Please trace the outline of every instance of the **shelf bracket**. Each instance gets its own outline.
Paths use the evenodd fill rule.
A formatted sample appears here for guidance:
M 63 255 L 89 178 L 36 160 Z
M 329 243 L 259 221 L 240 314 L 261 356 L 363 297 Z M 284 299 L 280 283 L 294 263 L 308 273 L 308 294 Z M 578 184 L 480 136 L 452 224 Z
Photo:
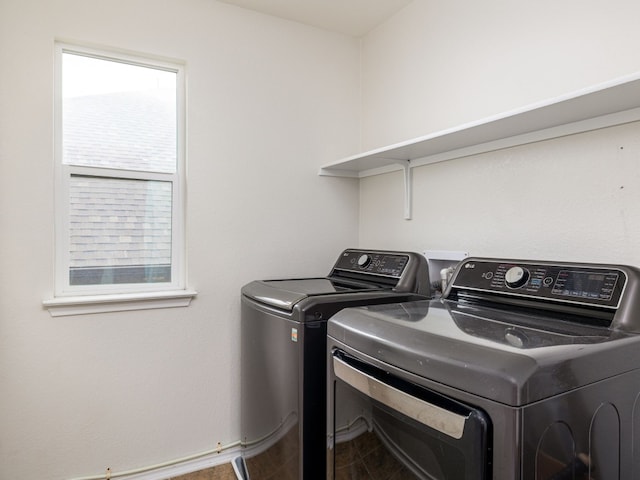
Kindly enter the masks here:
M 403 160 L 401 161 L 396 161 L 403 167 L 404 175 L 404 220 L 411 220 L 412 216 L 412 171 L 410 163 L 410 160 Z

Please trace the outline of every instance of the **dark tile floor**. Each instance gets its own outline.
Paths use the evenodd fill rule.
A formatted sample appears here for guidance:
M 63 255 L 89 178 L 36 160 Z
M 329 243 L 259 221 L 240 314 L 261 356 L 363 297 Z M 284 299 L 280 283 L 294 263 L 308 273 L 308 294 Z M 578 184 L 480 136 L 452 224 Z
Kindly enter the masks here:
M 298 450 L 296 436 L 298 431 L 296 424 L 277 442 L 265 451 L 253 457 L 245 459 L 253 478 L 260 480 L 297 480 Z M 236 480 L 235 473 L 230 463 L 168 479 L 169 480 Z
M 222 465 L 176 477 L 172 477 L 170 480 L 237 480 L 231 464 L 224 464 Z
M 337 444 L 335 455 L 335 480 L 407 480 L 417 478 L 396 459 L 383 445 L 375 434 L 367 432 L 350 441 Z
M 417 478 L 408 470 L 392 455 L 388 451 L 374 434 L 368 432 L 350 441 L 336 445 L 336 463 L 335 480 L 407 480 Z M 261 455 L 247 460 L 254 475 L 261 476 L 260 480 L 293 480 L 295 476 L 295 467 L 297 463 L 297 457 L 284 454 L 290 451 L 289 439 L 286 435 L 282 440 Z M 237 480 L 231 464 L 225 464 L 211 468 L 169 479 L 170 480 Z M 282 465 L 274 469 L 273 465 Z
M 366 432 L 347 442 L 337 444 L 335 454 L 335 480 L 408 480 L 417 478 L 407 469 L 388 451 L 375 434 Z M 254 457 L 246 460 L 252 474 L 262 480 L 295 480 L 298 460 L 295 438 L 296 429 L 292 429 L 289 433 L 269 449 Z M 215 467 L 169 479 L 170 480 L 237 480 L 231 464 L 225 464 Z

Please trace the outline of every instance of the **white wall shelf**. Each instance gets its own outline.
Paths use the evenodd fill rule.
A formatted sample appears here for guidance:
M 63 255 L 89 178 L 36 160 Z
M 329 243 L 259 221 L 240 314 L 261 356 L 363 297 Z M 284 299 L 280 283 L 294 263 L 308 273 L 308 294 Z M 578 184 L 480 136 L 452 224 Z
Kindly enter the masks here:
M 535 142 L 627 123 L 640 120 L 640 72 L 575 92 L 478 121 L 465 124 L 404 142 L 373 150 L 330 163 L 320 167 L 319 175 L 361 178 L 401 169 L 405 169 L 405 218 L 411 219 L 411 168 Z

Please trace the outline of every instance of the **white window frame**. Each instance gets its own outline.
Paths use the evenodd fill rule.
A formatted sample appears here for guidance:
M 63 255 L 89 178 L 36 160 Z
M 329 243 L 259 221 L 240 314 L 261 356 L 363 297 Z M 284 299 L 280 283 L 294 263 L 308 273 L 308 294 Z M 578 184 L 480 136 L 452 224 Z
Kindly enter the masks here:
M 185 78 L 184 65 L 171 61 L 111 50 L 104 50 L 57 42 L 55 48 L 54 110 L 55 186 L 55 265 L 54 298 L 43 301 L 44 305 L 53 316 L 166 307 L 187 306 L 196 293 L 186 288 L 185 218 L 185 174 L 186 170 L 185 145 Z M 165 173 L 70 165 L 63 164 L 62 125 L 62 58 L 64 53 L 70 53 L 128 64 L 176 72 L 177 124 L 177 163 L 175 173 Z M 70 264 L 70 180 L 73 175 L 84 175 L 108 178 L 166 181 L 172 183 L 171 281 L 166 283 L 118 284 L 104 285 L 70 285 L 69 276 Z

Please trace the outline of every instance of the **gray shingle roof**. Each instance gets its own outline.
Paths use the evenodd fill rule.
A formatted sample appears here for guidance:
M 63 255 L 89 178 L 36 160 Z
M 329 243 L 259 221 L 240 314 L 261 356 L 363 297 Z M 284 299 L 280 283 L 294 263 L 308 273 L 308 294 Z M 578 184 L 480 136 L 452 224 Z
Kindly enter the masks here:
M 176 104 L 170 104 L 155 95 L 138 92 L 120 92 L 107 94 L 65 98 L 63 109 L 63 127 L 64 131 L 63 158 L 66 164 L 149 171 L 168 173 L 174 172 L 176 167 Z
M 171 225 L 172 187 L 170 182 L 72 175 L 70 186 L 70 269 L 87 269 L 77 282 L 91 284 L 103 281 L 105 267 L 135 267 L 171 265 Z M 63 113 L 63 153 L 65 162 L 73 165 L 162 172 L 169 173 L 175 171 L 176 155 L 176 125 L 175 106 L 168 106 L 153 96 L 122 93 L 71 98 L 65 101 Z

